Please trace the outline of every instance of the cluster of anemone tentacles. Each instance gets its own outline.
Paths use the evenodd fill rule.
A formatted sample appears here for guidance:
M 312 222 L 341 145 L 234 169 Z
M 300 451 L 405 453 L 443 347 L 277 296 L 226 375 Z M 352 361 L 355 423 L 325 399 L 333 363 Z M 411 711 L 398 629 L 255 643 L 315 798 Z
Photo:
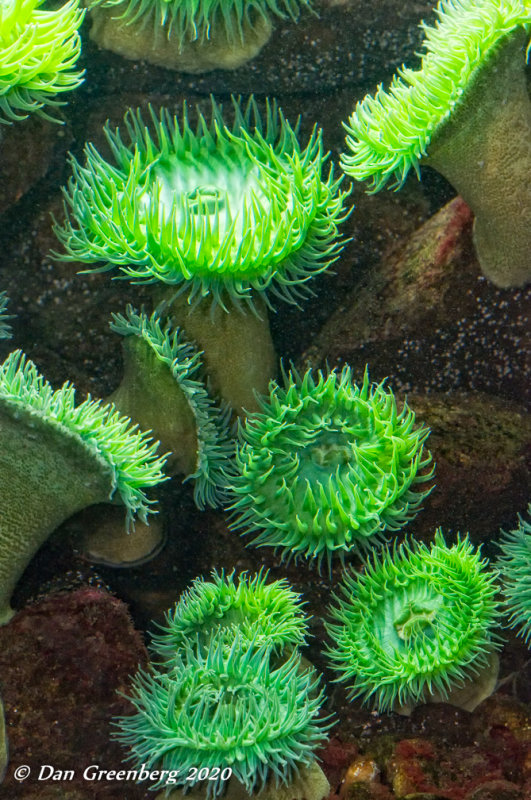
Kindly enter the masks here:
M 301 770 L 315 762 L 314 750 L 325 742 L 329 719 L 318 713 L 324 697 L 315 668 L 302 664 L 298 648 L 305 640 L 306 622 L 298 597 L 283 579 L 267 583 L 267 574 L 228 576 L 214 572 L 211 581 L 197 579 L 167 616 L 166 623 L 154 637 L 154 650 L 159 663 L 137 673 L 132 683 L 131 699 L 136 710 L 135 714 L 118 719 L 116 737 L 130 748 L 129 759 L 150 769 L 154 765 L 174 774 L 176 786 L 202 784 L 208 798 L 222 794 L 228 774 L 250 793 L 259 792 L 272 779 L 277 785 L 292 784 Z M 205 781 L 205 773 L 216 777 Z M 194 778 L 187 781 L 193 767 Z
M 55 10 L 43 8 L 44 0 L 3 0 L 0 4 L 0 122 L 10 122 L 22 119 L 32 112 L 51 119 L 46 109 L 63 105 L 56 95 L 73 90 L 81 84 L 84 72 L 75 68 L 81 49 L 79 30 L 85 13 L 79 6 L 78 0 L 70 0 Z

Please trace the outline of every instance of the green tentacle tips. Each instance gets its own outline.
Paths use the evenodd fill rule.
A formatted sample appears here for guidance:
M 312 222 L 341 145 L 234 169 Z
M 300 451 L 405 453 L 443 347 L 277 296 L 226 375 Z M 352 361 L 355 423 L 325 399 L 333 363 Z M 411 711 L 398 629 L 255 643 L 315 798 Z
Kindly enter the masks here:
M 429 491 L 418 487 L 432 478 L 431 455 L 423 450 L 429 429 L 415 425 L 415 416 L 406 403 L 399 412 L 393 393 L 381 384 L 371 386 L 367 371 L 360 386 L 353 383 L 349 366 L 339 372 L 313 375 L 310 369 L 302 377 L 292 370 L 285 378 L 285 387 L 271 381 L 269 397 L 261 399 L 261 413 L 251 414 L 240 430 L 240 442 L 237 453 L 237 474 L 232 483 L 234 499 L 232 528 L 254 536 L 252 543 L 279 549 L 284 557 L 316 558 L 319 568 L 324 560 L 330 570 L 334 556 L 343 561 L 345 554 L 372 546 L 385 530 L 396 531 L 414 517 Z
M 176 771 L 176 785 L 193 786 L 201 780 L 201 769 L 232 768 L 232 778 L 242 784 L 249 793 L 259 792 L 270 779 L 274 785 L 287 785 L 295 778 L 301 768 L 315 761 L 314 751 L 325 742 L 330 719 L 318 714 L 324 697 L 314 668 L 304 668 L 297 650 L 279 665 L 273 665 L 268 645 L 249 644 L 238 633 L 229 647 L 223 635 L 213 636 L 205 653 L 187 643 L 168 673 L 153 668 L 150 672 L 140 671 L 133 681 L 131 698 L 137 713 L 117 720 L 117 739 L 130 748 L 129 759 L 136 764 Z M 220 796 L 226 784 L 219 778 L 202 783 L 207 798 Z
M 361 574 L 347 573 L 331 610 L 332 620 L 327 626 L 332 644 L 329 655 L 342 680 L 349 685 L 351 697 L 357 697 L 383 711 L 405 704 L 419 704 L 427 700 L 433 691 L 446 698 L 450 689 L 479 673 L 488 663 L 489 655 L 502 644 L 495 632 L 499 611 L 495 598 L 496 571 L 486 571 L 487 563 L 465 538 L 450 547 L 439 530 L 431 547 L 421 543 L 407 543 L 372 557 Z
M 110 329 L 124 337 L 133 336 L 141 338 L 155 355 L 158 362 L 166 365 L 192 413 L 195 424 L 194 438 L 196 443 L 195 470 L 184 479 L 194 481 L 194 499 L 200 510 L 206 506 L 217 507 L 226 502 L 228 477 L 231 471 L 234 454 L 234 444 L 229 432 L 229 409 L 218 407 L 210 397 L 201 378 L 203 370 L 201 360 L 202 353 L 196 350 L 193 345 L 186 341 L 184 333 L 180 328 L 172 328 L 170 323 L 163 324 L 156 311 L 149 318 L 145 313 L 136 311 L 129 305 L 125 315 L 114 314 Z M 160 404 L 164 408 L 171 399 L 165 397 L 159 397 Z M 156 432 L 167 446 L 162 430 Z
M 53 10 L 42 8 L 45 0 L 0 0 L 0 122 L 9 122 L 24 119 L 31 111 L 51 120 L 55 120 L 45 111 L 46 107 L 57 107 L 63 104 L 55 95 L 78 88 L 83 79 L 83 71 L 76 71 L 75 66 L 81 50 L 81 40 L 78 32 L 85 13 L 79 6 L 78 0 L 71 0 Z
M 531 504 L 528 508 L 528 520 L 519 516 L 519 526 L 511 532 L 504 532 L 500 544 L 502 555 L 497 564 L 502 580 L 502 589 L 505 601 L 505 605 L 510 615 L 509 623 L 511 628 L 517 628 L 519 634 L 528 644 L 531 639 L 531 523 L 529 519 L 531 508 Z
M 174 35 L 181 48 L 186 41 L 206 42 L 211 38 L 211 34 L 218 32 L 220 28 L 224 31 L 228 43 L 244 42 L 246 30 L 253 30 L 257 20 L 268 19 L 270 15 L 297 20 L 301 7 L 311 7 L 310 0 L 235 0 L 90 0 L 90 7 L 102 6 L 116 8 L 116 15 L 130 24 L 142 20 L 144 24 L 152 23 L 156 29 L 165 26 L 167 35 Z
M 298 143 L 297 130 L 292 128 L 275 104 L 267 104 L 264 119 L 252 98 L 244 108 L 233 98 L 234 123 L 229 127 L 213 99 L 210 122 L 200 113 L 195 130 L 190 125 L 185 105 L 180 121 L 163 108 L 158 118 L 152 110 L 151 130 L 138 112 L 128 111 L 125 120 L 127 144 L 119 131 L 104 130 L 115 161 L 112 165 L 89 143 L 84 167 L 72 158 L 73 175 L 64 191 L 66 222 L 54 229 L 66 252 L 58 258 L 99 266 L 91 269 L 119 269 L 118 276 L 142 283 L 163 282 L 186 294 L 192 303 L 208 295 L 221 304 L 230 298 L 252 304 L 252 292 L 266 293 L 293 303 L 309 293 L 308 280 L 326 269 L 339 255 L 342 245 L 338 237 L 338 224 L 345 218 L 344 201 L 346 196 L 330 169 L 327 179 L 321 176 L 327 156 L 323 153 L 321 132 L 314 129 L 305 148 Z
M 421 69 L 415 70 L 402 66 L 386 91 L 381 84 L 376 93 L 359 101 L 346 126 L 348 151 L 341 159 L 344 171 L 356 180 L 370 180 L 370 191 L 377 192 L 391 180 L 396 190 L 402 186 L 411 167 L 419 174 L 419 162 L 426 154 L 432 138 L 465 99 L 468 88 L 482 67 L 517 28 L 531 30 L 531 11 L 529 4 L 516 0 L 440 0 L 436 9 L 438 20 L 434 26 L 422 25 L 425 35 Z
M 38 371 L 34 363 L 17 350 L 11 353 L 0 367 L 0 401 L 13 410 L 19 408 L 25 412 L 36 416 L 68 437 L 74 436 L 98 460 L 102 461 L 113 471 L 113 491 L 118 493 L 127 510 L 128 525 L 137 514 L 145 522 L 153 502 L 145 495 L 145 489 L 156 485 L 166 479 L 162 471 L 166 457 L 156 455 L 158 443 L 152 441 L 147 433 L 142 432 L 110 404 L 88 398 L 79 405 L 75 405 L 75 388 L 68 382 L 55 392 L 51 386 Z
M 7 307 L 9 300 L 4 290 L 0 294 L 0 339 L 9 339 L 12 337 L 11 326 L 8 321 L 14 316 L 7 313 Z
M 227 641 L 232 641 L 237 630 L 243 640 L 258 645 L 267 642 L 278 655 L 304 644 L 307 625 L 299 595 L 292 590 L 285 579 L 267 582 L 268 573 L 261 571 L 253 576 L 243 573 L 236 578 L 234 572 L 227 576 L 213 571 L 210 582 L 198 577 L 173 608 L 167 613 L 165 622 L 153 637 L 153 649 L 168 662 L 173 662 L 180 649 L 184 648 L 187 642 L 197 639 L 203 648 L 207 648 L 211 637 L 219 631 L 226 631 Z

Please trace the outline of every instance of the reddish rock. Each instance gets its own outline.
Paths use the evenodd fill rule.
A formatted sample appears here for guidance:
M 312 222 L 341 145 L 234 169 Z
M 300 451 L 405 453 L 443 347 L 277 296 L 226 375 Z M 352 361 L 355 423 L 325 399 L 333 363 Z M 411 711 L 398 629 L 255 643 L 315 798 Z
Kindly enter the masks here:
M 51 765 L 56 770 L 74 770 L 74 778 L 58 782 L 64 795 L 81 800 L 123 800 L 125 791 L 129 800 L 143 800 L 148 786 L 116 781 L 85 781 L 82 775 L 84 768 L 96 763 L 106 770 L 123 768 L 124 749 L 110 738 L 112 717 L 132 712 L 131 704 L 117 693 L 127 691 L 130 676 L 148 657 L 140 634 L 134 630 L 126 605 L 103 590 L 86 587 L 70 593 L 52 595 L 18 613 L 8 625 L 0 629 L 0 671 L 9 743 L 9 764 L 0 797 L 8 799 L 49 797 L 54 785 L 36 780 L 42 765 Z M 13 770 L 20 765 L 27 765 L 32 772 L 28 780 L 16 783 Z

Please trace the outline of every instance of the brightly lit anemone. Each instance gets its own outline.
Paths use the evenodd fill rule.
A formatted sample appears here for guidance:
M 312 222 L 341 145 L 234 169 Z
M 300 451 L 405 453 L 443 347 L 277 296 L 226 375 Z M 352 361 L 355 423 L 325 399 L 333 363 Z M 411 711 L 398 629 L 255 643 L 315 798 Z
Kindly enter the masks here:
M 500 545 L 503 554 L 497 563 L 501 576 L 503 592 L 507 609 L 510 615 L 510 627 L 518 628 L 518 632 L 528 643 L 531 638 L 531 522 L 520 517 L 518 527 L 510 532 L 504 533 Z M 528 517 L 531 513 L 531 505 L 528 509 Z
M 259 792 L 270 779 L 276 786 L 289 784 L 303 767 L 314 762 L 314 750 L 325 742 L 329 721 L 318 713 L 324 697 L 317 674 L 312 667 L 303 667 L 296 651 L 284 662 L 273 667 L 268 645 L 255 646 L 237 634 L 229 649 L 222 634 L 211 639 L 206 652 L 197 650 L 189 643 L 169 671 L 140 671 L 133 680 L 131 700 L 137 711 L 133 715 L 116 720 L 119 731 L 117 738 L 131 750 L 128 760 L 139 766 L 177 771 L 176 786 L 194 787 L 208 768 L 214 778 L 203 782 L 207 797 L 221 795 L 225 785 L 221 770 L 232 769 L 232 779 L 241 783 L 249 793 Z
M 165 480 L 162 470 L 166 457 L 157 455 L 157 443 L 109 404 L 89 398 L 76 406 L 74 387 L 68 383 L 56 390 L 40 375 L 35 365 L 19 351 L 13 351 L 0 366 L 0 480 L 2 487 L 0 502 L 0 625 L 12 616 L 9 602 L 14 586 L 38 548 L 63 521 L 82 509 L 97 503 L 121 501 L 126 510 L 128 526 L 137 515 L 145 523 L 154 501 L 147 497 L 146 490 Z
M 271 18 L 275 16 L 296 21 L 302 7 L 310 8 L 310 0 L 207 0 L 89 0 L 92 22 L 91 37 L 99 46 L 112 50 L 129 59 L 143 59 L 167 68 L 190 72 L 201 72 L 221 68 L 232 69 L 240 66 L 255 56 L 269 39 L 273 30 Z
M 353 383 L 351 371 L 347 365 L 341 372 L 313 375 L 310 369 L 301 377 L 294 370 L 285 377 L 285 387 L 271 381 L 269 397 L 261 399 L 261 411 L 250 415 L 240 430 L 240 443 L 237 454 L 237 475 L 231 484 L 234 495 L 232 528 L 254 536 L 252 543 L 279 549 L 285 557 L 316 558 L 319 567 L 324 560 L 329 567 L 334 556 L 343 560 L 347 553 L 371 546 L 385 530 L 396 531 L 415 516 L 428 492 L 420 487 L 432 477 L 431 456 L 423 447 L 429 432 L 426 427 L 415 425 L 415 414 L 405 403 L 399 412 L 393 393 L 381 384 L 370 384 L 367 370 L 361 385 Z
M 198 577 L 173 608 L 167 613 L 165 623 L 153 637 L 153 648 L 169 662 L 189 642 L 197 639 L 203 647 L 208 647 L 208 642 L 214 633 L 221 630 L 226 632 L 228 641 L 232 640 L 236 630 L 248 643 L 269 644 L 275 653 L 290 652 L 295 648 L 304 644 L 307 625 L 301 606 L 300 596 L 293 591 L 285 579 L 267 582 L 267 572 L 260 572 L 253 576 L 243 573 L 236 577 L 233 572 L 228 576 L 213 571 L 210 582 Z
M 438 18 L 434 26 L 422 25 L 426 37 L 420 69 L 400 68 L 387 91 L 381 86 L 358 103 L 346 126 L 348 152 L 342 156 L 343 170 L 357 180 L 370 180 L 370 191 L 379 191 L 390 179 L 395 189 L 401 187 L 411 167 L 418 173 L 421 160 L 442 173 L 455 187 L 475 213 L 474 237 L 482 272 L 500 287 L 522 285 L 531 279 L 529 253 L 531 249 L 531 108 L 525 73 L 525 52 L 531 28 L 531 5 L 520 0 L 440 0 L 436 12 Z
M 361 574 L 346 573 L 331 613 L 333 621 L 327 625 L 332 644 L 329 654 L 335 668 L 350 688 L 351 696 L 384 711 L 406 704 L 418 705 L 429 700 L 432 693 L 447 697 L 452 688 L 477 675 L 489 665 L 489 656 L 500 644 L 495 631 L 500 611 L 495 600 L 495 572 L 487 571 L 487 563 L 465 538 L 450 547 L 439 530 L 431 547 L 421 543 L 407 543 L 372 557 Z
M 337 225 L 345 216 L 343 193 L 331 170 L 325 179 L 322 175 L 325 159 L 320 131 L 314 130 L 305 148 L 300 145 L 295 131 L 274 104 L 268 104 L 264 121 L 253 99 L 243 108 L 233 100 L 234 122 L 229 127 L 213 100 L 210 123 L 200 114 L 195 130 L 190 124 L 185 106 L 180 121 L 163 108 L 158 118 L 152 111 L 151 131 L 139 112 L 128 111 L 125 121 L 127 143 L 118 130 L 104 129 L 115 163 L 108 162 L 92 145 L 87 145 L 85 166 L 72 159 L 73 176 L 64 192 L 66 221 L 55 230 L 65 249 L 62 260 L 84 262 L 99 270 L 115 270 L 116 276 L 142 283 L 162 282 L 185 294 L 191 303 L 207 296 L 222 304 L 229 298 L 252 303 L 252 291 L 293 302 L 308 292 L 308 280 L 325 270 L 340 252 Z
M 129 305 L 125 315 L 114 314 L 111 329 L 123 337 L 124 375 L 120 385 L 110 398 L 118 408 L 140 424 L 142 428 L 151 430 L 160 442 L 163 450 L 172 452 L 167 459 L 170 473 L 183 474 L 194 484 L 194 500 L 200 509 L 222 505 L 226 497 L 226 486 L 234 449 L 229 433 L 227 412 L 217 407 L 208 393 L 202 377 L 201 354 L 187 341 L 182 330 L 162 321 L 156 312 L 149 317 L 143 312 L 138 312 Z
M 84 15 L 77 0 L 70 0 L 63 5 L 53 9 L 43 8 L 44 0 L 0 0 L 0 122 L 7 122 L 23 119 L 32 111 L 52 120 L 44 109 L 63 105 L 56 95 L 73 90 L 82 82 L 83 72 L 75 69 L 80 52 L 81 42 L 78 31 Z

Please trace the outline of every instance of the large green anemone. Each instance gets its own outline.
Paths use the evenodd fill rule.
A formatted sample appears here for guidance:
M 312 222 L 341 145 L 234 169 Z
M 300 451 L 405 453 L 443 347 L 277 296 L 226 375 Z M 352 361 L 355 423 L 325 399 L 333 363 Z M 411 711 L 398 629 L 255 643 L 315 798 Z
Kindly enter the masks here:
M 314 377 L 310 369 L 301 377 L 294 370 L 285 377 L 285 387 L 271 381 L 269 397 L 261 399 L 259 413 L 252 414 L 240 428 L 240 443 L 237 453 L 237 474 L 232 483 L 234 496 L 232 528 L 254 535 L 253 544 L 272 546 L 281 550 L 283 556 L 316 558 L 319 566 L 323 560 L 330 566 L 334 556 L 344 559 L 345 554 L 369 547 L 384 530 L 397 530 L 414 517 L 428 492 L 418 487 L 432 477 L 433 470 L 427 469 L 432 456 L 422 448 L 429 432 L 427 428 L 415 425 L 415 415 L 406 403 L 399 412 L 394 395 L 381 384 L 371 386 L 367 370 L 361 385 L 354 385 L 350 368 L 346 365 L 341 372 L 319 373 Z
M 54 119 L 45 112 L 45 107 L 56 107 L 63 104 L 55 96 L 74 89 L 82 82 L 83 72 L 75 69 L 80 52 L 81 42 L 78 31 L 84 15 L 77 0 L 71 0 L 53 10 L 42 8 L 45 0 L 0 0 L 0 122 L 9 122 L 25 118 L 31 112 L 36 112 L 49 119 Z
M 349 684 L 352 697 L 358 697 L 382 711 L 406 704 L 419 704 L 428 700 L 433 692 L 446 697 L 452 688 L 475 676 L 489 666 L 489 655 L 500 645 L 495 630 L 500 610 L 494 598 L 496 573 L 486 571 L 487 564 L 466 538 L 451 546 L 447 546 L 439 530 L 431 547 L 421 543 L 407 543 L 372 557 L 361 574 L 346 573 L 332 609 L 333 622 L 327 625 L 332 643 L 329 654 L 343 681 Z
M 258 644 L 267 643 L 278 655 L 304 644 L 307 625 L 301 606 L 300 596 L 293 591 L 285 579 L 267 582 L 267 572 L 260 572 L 253 576 L 243 573 L 236 577 L 233 572 L 228 576 L 213 571 L 210 582 L 199 577 L 167 614 L 165 624 L 160 626 L 161 632 L 153 635 L 153 648 L 169 662 L 189 642 L 198 638 L 199 643 L 205 648 L 214 633 L 221 630 L 227 632 L 228 640 L 232 639 L 237 631 L 244 640 Z
M 64 226 L 56 225 L 56 232 L 65 249 L 62 259 L 94 265 L 93 269 L 115 271 L 116 276 L 142 283 L 162 282 L 187 295 L 190 304 L 208 295 L 221 305 L 229 298 L 252 303 L 252 292 L 267 293 L 291 302 L 308 293 L 307 284 L 311 277 L 324 271 L 340 252 L 336 227 L 345 214 L 343 206 L 344 196 L 330 169 L 327 179 L 322 176 L 325 158 L 320 131 L 314 130 L 306 147 L 300 145 L 295 131 L 274 104 L 268 104 L 264 122 L 253 99 L 243 108 L 233 99 L 234 123 L 229 127 L 224 121 L 220 107 L 213 101 L 210 123 L 200 114 L 195 130 L 190 126 L 186 105 L 180 121 L 163 108 L 158 119 L 152 110 L 151 131 L 139 111 L 126 113 L 127 143 L 119 131 L 104 130 L 115 161 L 111 164 L 89 143 L 84 167 L 72 158 L 73 176 L 64 192 L 66 220 Z
M 149 317 L 143 312 L 137 312 L 129 305 L 125 315 L 114 314 L 111 328 L 123 337 L 124 362 L 124 376 L 119 387 L 110 398 L 119 409 L 140 424 L 142 428 L 151 430 L 159 440 L 164 451 L 172 451 L 167 460 L 171 472 L 185 474 L 194 484 L 194 499 L 200 510 L 207 505 L 215 507 L 223 503 L 226 498 L 228 476 L 235 448 L 229 435 L 227 411 L 219 409 L 209 395 L 202 379 L 201 354 L 187 341 L 180 328 L 172 329 L 171 323 L 163 323 L 156 312 Z
M 348 152 L 342 156 L 343 169 L 357 180 L 370 180 L 370 191 L 379 191 L 390 179 L 396 189 L 401 187 L 411 167 L 418 173 L 421 160 L 439 170 L 456 188 L 475 213 L 474 238 L 483 273 L 499 286 L 521 285 L 531 279 L 529 255 L 531 248 L 531 108 L 525 76 L 525 48 L 531 28 L 531 5 L 521 0 L 440 0 L 436 10 L 437 22 L 432 28 L 423 24 L 425 41 L 420 69 L 400 68 L 387 91 L 382 87 L 358 103 L 346 126 Z
M 510 627 L 518 628 L 518 632 L 528 644 L 531 638 L 531 522 L 520 517 L 518 527 L 512 531 L 504 534 L 500 543 L 502 557 L 498 560 L 497 565 L 501 575 L 503 592 L 507 609 L 510 615 Z M 531 504 L 528 508 L 528 516 L 531 515 Z
M 324 743 L 330 722 L 318 713 L 324 697 L 317 674 L 312 667 L 303 668 L 297 651 L 278 666 L 273 666 L 268 645 L 251 645 L 237 634 L 229 648 L 223 635 L 213 636 L 206 652 L 194 649 L 189 642 L 173 667 L 167 673 L 153 669 L 149 672 L 140 671 L 133 681 L 131 698 L 137 713 L 119 719 L 117 738 L 131 749 L 129 759 L 139 766 L 177 771 L 176 785 L 193 787 L 207 768 L 217 778 L 206 781 L 206 797 L 220 795 L 225 785 L 219 771 L 228 768 L 232 770 L 232 778 L 242 784 L 249 793 L 260 791 L 269 779 L 277 785 L 289 784 L 303 766 L 313 763 L 315 749 Z
M 301 7 L 310 7 L 310 0 L 208 0 L 89 0 L 93 22 L 91 36 L 99 45 L 131 59 L 142 58 L 165 67 L 190 72 L 201 72 L 219 68 L 236 68 L 256 55 L 269 38 L 272 31 L 271 16 L 297 20 Z
M 145 490 L 165 480 L 162 469 L 166 457 L 156 455 L 157 445 L 111 405 L 89 398 L 76 406 L 74 387 L 67 383 L 55 391 L 20 351 L 13 351 L 0 367 L 0 474 L 2 493 L 0 519 L 0 625 L 12 615 L 8 602 L 16 582 L 39 547 L 61 522 L 86 506 L 118 498 L 126 508 L 128 525 L 137 514 L 144 522 L 153 508 Z

